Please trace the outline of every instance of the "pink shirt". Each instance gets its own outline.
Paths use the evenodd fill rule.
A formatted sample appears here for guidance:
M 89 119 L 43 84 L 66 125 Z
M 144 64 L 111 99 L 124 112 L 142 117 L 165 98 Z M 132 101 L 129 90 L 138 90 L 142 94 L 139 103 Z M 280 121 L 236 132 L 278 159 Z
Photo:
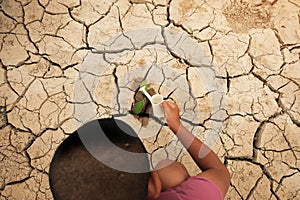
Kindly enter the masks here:
M 161 193 L 159 197 L 155 199 L 158 200 L 223 200 L 222 193 L 218 187 L 213 182 L 208 179 L 197 176 L 192 176 L 173 189 L 169 189 Z

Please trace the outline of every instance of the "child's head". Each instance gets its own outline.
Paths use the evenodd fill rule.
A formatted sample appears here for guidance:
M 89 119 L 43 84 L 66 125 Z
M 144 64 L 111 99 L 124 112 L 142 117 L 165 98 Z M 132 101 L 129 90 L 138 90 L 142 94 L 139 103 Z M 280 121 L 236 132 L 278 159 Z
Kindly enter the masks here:
M 105 165 L 92 155 L 83 144 L 79 135 L 79 131 L 75 131 L 57 149 L 50 166 L 50 184 L 53 195 L 56 200 L 61 200 L 76 199 L 80 200 L 107 199 L 115 200 L 120 199 L 133 199 L 141 200 L 147 198 L 148 188 L 148 182 L 150 173 L 130 173 L 117 170 Z M 143 165 L 148 168 L 149 166 L 146 150 L 134 131 L 128 125 L 121 121 L 117 121 L 114 119 L 100 119 L 87 123 L 99 123 L 104 133 L 111 142 L 118 147 L 126 151 L 140 153 L 145 156 L 142 160 Z M 128 162 L 128 158 L 116 153 L 110 148 L 99 148 L 98 154 L 107 155 L 113 159 L 126 165 Z M 88 134 L 90 138 L 97 135 L 97 131 L 84 128 L 80 128 L 80 134 Z M 92 143 L 94 150 L 101 146 L 103 147 L 101 141 L 94 140 Z M 125 127 L 127 132 L 129 129 L 131 134 L 125 133 L 123 127 Z M 123 128 L 120 129 L 120 124 Z

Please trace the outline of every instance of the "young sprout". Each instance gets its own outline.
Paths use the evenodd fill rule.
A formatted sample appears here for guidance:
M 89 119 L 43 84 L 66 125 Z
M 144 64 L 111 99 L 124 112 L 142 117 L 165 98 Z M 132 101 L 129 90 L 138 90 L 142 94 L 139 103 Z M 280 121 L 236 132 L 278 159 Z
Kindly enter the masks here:
M 143 81 L 140 85 L 140 90 L 139 91 L 143 94 L 144 94 L 143 90 L 141 90 L 144 86 L 146 91 L 147 89 L 147 85 L 146 81 Z
M 133 114 L 136 115 L 137 115 L 141 113 L 143 108 L 145 105 L 146 101 L 144 99 L 142 100 L 138 102 L 137 102 L 132 111 Z M 145 94 L 145 91 L 147 94 L 147 89 L 146 85 L 147 87 L 146 81 L 144 81 L 140 84 L 140 88 L 139 91 L 143 94 Z
M 136 115 L 140 114 L 145 104 L 145 100 L 144 99 L 142 100 L 137 103 L 132 111 L 134 115 Z

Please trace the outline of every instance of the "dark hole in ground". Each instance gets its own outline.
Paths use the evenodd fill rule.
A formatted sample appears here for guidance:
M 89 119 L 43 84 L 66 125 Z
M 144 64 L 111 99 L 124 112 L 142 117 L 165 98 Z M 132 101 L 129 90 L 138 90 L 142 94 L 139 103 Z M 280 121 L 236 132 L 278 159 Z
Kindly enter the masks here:
M 146 96 L 141 92 L 139 91 L 140 87 L 135 90 L 134 101 L 131 106 L 130 113 L 133 114 L 136 119 L 139 120 L 142 126 L 147 126 L 149 122 L 150 111 L 151 107 L 152 107 L 150 102 Z M 136 114 L 133 112 L 139 102 L 143 100 L 145 102 L 141 110 L 138 114 Z M 151 96 L 157 93 L 155 91 L 150 85 L 147 85 L 147 90 L 148 92 Z

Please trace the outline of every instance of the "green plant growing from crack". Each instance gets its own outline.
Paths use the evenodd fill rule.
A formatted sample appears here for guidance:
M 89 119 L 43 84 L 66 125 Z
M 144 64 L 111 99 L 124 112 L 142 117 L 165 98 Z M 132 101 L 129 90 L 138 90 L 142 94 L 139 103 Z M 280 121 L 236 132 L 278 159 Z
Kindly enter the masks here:
M 132 113 L 135 115 L 137 115 L 141 113 L 143 108 L 145 105 L 146 101 L 144 99 L 140 101 L 136 103 L 136 104 L 132 110 Z M 147 90 L 146 83 L 146 81 L 143 81 L 140 85 L 140 89 L 144 87 L 145 87 L 145 90 Z M 144 94 L 144 93 L 141 89 L 140 92 Z

